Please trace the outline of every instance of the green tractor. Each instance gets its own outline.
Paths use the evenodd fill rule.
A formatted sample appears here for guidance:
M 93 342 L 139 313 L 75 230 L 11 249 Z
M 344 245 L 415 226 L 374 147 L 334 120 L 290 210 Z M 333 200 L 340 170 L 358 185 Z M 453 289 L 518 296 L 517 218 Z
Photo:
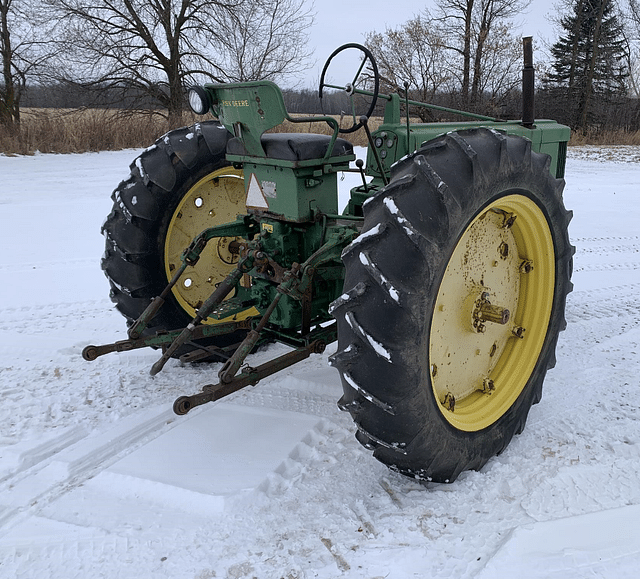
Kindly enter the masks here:
M 287 113 L 280 88 L 268 81 L 206 85 L 189 89 L 190 104 L 197 114 L 212 113 L 216 119 L 169 132 L 131 163 L 131 175 L 113 192 L 114 206 L 103 227 L 107 248 L 101 264 L 111 284 L 111 298 L 128 321 L 128 340 L 84 349 L 87 361 L 109 352 L 153 346 L 163 352 L 150 371 L 157 374 L 169 359 L 222 361 L 217 383 L 174 401 L 177 415 L 236 391 L 318 352 L 337 340 L 337 350 L 328 358 L 339 374 L 344 392 L 337 406 L 350 413 L 357 427 L 356 439 L 393 470 L 418 479 L 452 483 L 463 470 L 480 468 L 522 431 L 531 405 L 539 402 L 546 370 L 554 365 L 556 340 L 564 325 L 565 300 L 569 291 L 573 249 L 567 236 L 571 214 L 562 205 L 563 178 L 569 129 L 550 120 L 533 120 L 533 71 L 530 39 L 525 39 L 524 104 L 522 121 L 505 121 L 454 111 L 473 119 L 454 123 L 410 123 L 408 107 L 438 107 L 379 92 L 379 76 L 373 55 L 357 43 L 340 46 L 325 64 L 320 83 L 320 98 L 327 89 L 343 89 L 354 104 L 349 127 L 343 129 L 333 116 L 293 117 Z M 336 56 L 355 50 L 362 54 L 353 81 L 344 86 L 329 84 L 327 70 Z M 286 343 L 292 351 L 256 367 L 245 366 L 246 357 L 261 344 L 273 341 Z M 352 189 L 346 210 L 339 211 L 337 175 L 346 171 L 361 173 L 362 184 Z M 296 123 L 329 123 L 331 134 L 267 132 L 286 120 Z M 366 162 L 356 161 L 352 145 L 339 134 L 365 130 L 369 144 Z M 367 122 L 378 101 L 384 101 L 384 123 L 372 133 Z M 362 117 L 355 111 L 364 99 L 368 109 Z

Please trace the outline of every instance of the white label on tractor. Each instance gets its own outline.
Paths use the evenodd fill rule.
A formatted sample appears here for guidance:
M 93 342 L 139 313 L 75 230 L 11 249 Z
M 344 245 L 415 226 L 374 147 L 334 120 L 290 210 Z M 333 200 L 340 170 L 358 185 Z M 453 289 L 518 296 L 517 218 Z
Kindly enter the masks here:
M 262 189 L 255 174 L 252 173 L 247 191 L 246 206 L 259 209 L 269 209 L 268 204 Z
M 262 181 L 262 189 L 265 196 L 269 198 L 277 198 L 276 189 L 276 183 L 271 181 Z

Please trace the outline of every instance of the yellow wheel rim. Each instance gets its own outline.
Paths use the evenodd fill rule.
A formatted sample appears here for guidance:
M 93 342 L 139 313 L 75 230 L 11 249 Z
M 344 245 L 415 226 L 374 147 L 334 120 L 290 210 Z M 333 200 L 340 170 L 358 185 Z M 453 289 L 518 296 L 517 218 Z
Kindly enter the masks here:
M 176 269 L 180 268 L 182 252 L 199 233 L 210 227 L 234 221 L 238 214 L 246 213 L 243 172 L 226 166 L 210 174 L 196 183 L 183 198 L 174 213 L 168 227 L 165 241 L 164 256 L 165 269 L 167 280 L 171 279 Z M 173 290 L 174 296 L 185 311 L 192 317 L 196 316 L 196 311 L 234 267 L 239 257 L 229 251 L 229 244 L 234 238 L 214 238 L 207 245 L 195 267 L 187 268 Z M 231 319 L 240 320 L 253 315 L 252 309 L 224 320 L 207 319 L 207 323 L 217 323 Z
M 448 264 L 439 289 L 431 324 L 429 352 L 429 365 L 433 390 L 442 413 L 451 425 L 462 431 L 478 431 L 496 422 L 514 403 L 525 387 L 533 371 L 543 346 L 552 310 L 555 281 L 555 256 L 551 234 L 546 218 L 539 207 L 530 198 L 517 194 L 511 194 L 497 200 L 481 211 L 470 224 L 459 241 Z

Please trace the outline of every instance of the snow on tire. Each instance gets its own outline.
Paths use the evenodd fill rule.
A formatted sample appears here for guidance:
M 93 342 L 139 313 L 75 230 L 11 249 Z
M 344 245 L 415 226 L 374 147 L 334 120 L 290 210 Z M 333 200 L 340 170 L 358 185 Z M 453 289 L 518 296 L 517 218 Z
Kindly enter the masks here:
M 551 176 L 549 156 L 532 152 L 530 140 L 482 128 L 451 133 L 424 144 L 419 150 L 394 166 L 390 184 L 365 203 L 363 234 L 342 252 L 346 270 L 343 295 L 330 308 L 338 323 L 338 350 L 330 361 L 341 373 L 344 394 L 338 405 L 351 414 L 357 426 L 356 438 L 380 461 L 403 474 L 425 480 L 452 483 L 463 470 L 478 469 L 507 446 L 514 434 L 522 432 L 530 406 L 540 400 L 545 371 L 555 365 L 555 348 L 559 332 L 564 328 L 565 300 L 569 291 L 573 250 L 567 234 L 571 213 L 565 210 L 562 200 L 564 181 Z
M 218 122 L 204 122 L 169 132 L 132 162 L 129 177 L 120 183 L 112 195 L 114 205 L 102 228 L 107 243 L 101 265 L 111 285 L 111 299 L 130 325 L 142 313 L 153 298 L 161 293 L 179 265 L 181 253 L 196 235 L 206 228 L 235 220 L 237 214 L 246 213 L 242 173 L 230 167 L 225 158 L 227 140 L 232 136 Z M 172 294 L 148 327 L 146 333 L 184 327 L 194 316 L 197 308 L 233 268 L 237 257 L 226 251 L 229 240 L 217 238 L 208 244 L 196 267 L 187 269 Z M 238 340 L 238 336 L 222 336 L 205 341 L 207 345 L 223 346 Z M 194 348 L 186 346 L 177 353 L 182 354 Z

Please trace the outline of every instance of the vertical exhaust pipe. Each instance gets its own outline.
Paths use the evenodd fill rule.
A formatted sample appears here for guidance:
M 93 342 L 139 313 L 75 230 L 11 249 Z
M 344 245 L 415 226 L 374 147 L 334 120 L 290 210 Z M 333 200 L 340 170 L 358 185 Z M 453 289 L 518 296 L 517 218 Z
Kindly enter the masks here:
M 522 72 L 522 90 L 523 100 L 522 125 L 527 128 L 533 128 L 535 119 L 535 99 L 534 94 L 535 72 L 533 62 L 532 37 L 523 37 L 524 61 L 524 66 Z

